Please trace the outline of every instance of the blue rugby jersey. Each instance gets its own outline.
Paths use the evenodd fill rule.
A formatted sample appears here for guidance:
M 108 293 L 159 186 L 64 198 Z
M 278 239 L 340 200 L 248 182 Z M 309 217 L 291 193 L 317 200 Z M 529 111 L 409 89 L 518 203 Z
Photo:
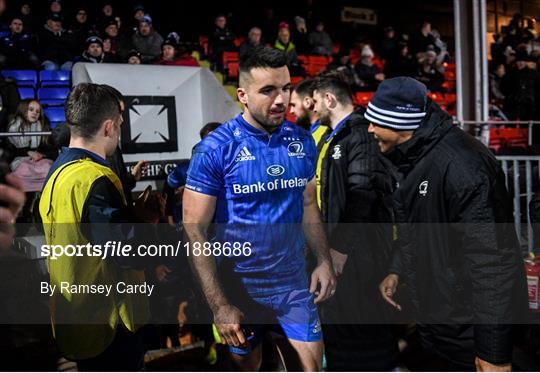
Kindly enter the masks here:
M 218 197 L 214 223 L 218 223 L 215 242 L 250 242 L 252 249 L 251 256 L 229 257 L 234 271 L 241 278 L 250 294 L 261 294 L 296 289 L 306 283 L 304 251 L 305 241 L 301 224 L 303 216 L 303 193 L 307 184 L 315 175 L 317 157 L 314 141 L 308 132 L 287 121 L 270 136 L 265 132 L 255 128 L 245 121 L 241 114 L 217 129 L 194 147 L 185 188 L 201 193 Z

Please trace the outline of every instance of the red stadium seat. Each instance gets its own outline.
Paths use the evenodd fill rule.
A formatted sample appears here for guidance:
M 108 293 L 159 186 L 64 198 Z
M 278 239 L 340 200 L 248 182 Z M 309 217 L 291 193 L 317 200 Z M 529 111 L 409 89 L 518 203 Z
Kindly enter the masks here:
M 451 104 L 456 102 L 456 94 L 454 93 L 446 93 L 444 96 L 447 103 Z
M 444 76 L 446 81 L 455 81 L 456 79 L 456 74 L 455 70 L 445 70 Z
M 241 37 L 236 37 L 234 41 L 234 44 L 237 48 L 240 47 L 241 44 L 245 41 L 245 37 L 239 36 Z
M 306 67 L 307 72 L 310 77 L 313 77 L 317 75 L 326 69 L 326 66 L 330 63 L 331 59 L 329 57 L 321 56 L 308 56 L 308 63 Z
M 203 35 L 204 36 L 199 36 L 199 43 L 203 50 L 205 56 L 209 55 L 208 54 L 208 37 Z
M 239 60 L 239 53 L 237 52 L 223 52 L 223 66 L 227 66 L 229 62 L 238 62 Z
M 428 93 L 428 95 L 431 99 L 433 101 L 440 105 L 442 105 L 446 104 L 446 100 L 443 94 L 441 93 L 435 92 L 432 92 Z
M 228 63 L 227 68 L 227 76 L 229 80 L 238 78 L 239 74 L 239 62 L 235 61 L 232 61 Z
M 356 105 L 367 106 L 369 102 L 373 96 L 375 92 L 357 92 L 354 97 L 354 100 Z
M 300 76 L 292 76 L 291 79 L 291 83 L 294 87 L 295 86 L 303 80 L 304 78 Z
M 304 55 L 298 55 L 298 59 L 303 66 L 307 66 L 308 62 L 308 57 Z

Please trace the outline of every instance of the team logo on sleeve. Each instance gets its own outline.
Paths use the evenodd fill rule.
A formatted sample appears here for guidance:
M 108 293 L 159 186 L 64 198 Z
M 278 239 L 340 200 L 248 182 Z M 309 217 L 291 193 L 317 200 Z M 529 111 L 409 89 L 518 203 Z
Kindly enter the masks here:
M 298 141 L 292 141 L 287 145 L 288 153 L 289 157 L 293 157 L 302 158 L 306 155 L 303 151 L 303 146 L 302 142 Z
M 241 150 L 239 154 L 237 156 L 235 160 L 235 162 L 246 161 L 251 161 L 256 159 L 247 148 L 245 145 Z

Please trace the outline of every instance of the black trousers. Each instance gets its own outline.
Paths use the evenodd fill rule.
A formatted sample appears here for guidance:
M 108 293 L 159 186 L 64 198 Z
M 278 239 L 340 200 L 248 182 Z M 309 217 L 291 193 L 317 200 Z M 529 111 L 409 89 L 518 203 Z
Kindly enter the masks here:
M 123 325 L 119 325 L 117 329 L 115 337 L 112 343 L 99 355 L 93 358 L 81 360 L 77 361 L 79 371 L 140 371 L 144 370 L 144 357 L 145 353 L 142 336 L 140 332 L 133 333 L 126 329 Z

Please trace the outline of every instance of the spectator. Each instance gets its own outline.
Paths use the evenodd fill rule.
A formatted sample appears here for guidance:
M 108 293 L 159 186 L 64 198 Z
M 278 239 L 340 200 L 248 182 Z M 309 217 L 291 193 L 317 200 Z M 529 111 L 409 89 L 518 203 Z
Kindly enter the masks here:
M 196 59 L 191 56 L 188 52 L 186 48 L 178 48 L 177 40 L 169 35 L 169 36 L 162 44 L 162 52 L 161 57 L 154 63 L 158 65 L 181 66 L 189 66 L 198 67 L 199 65 Z
M 344 81 L 350 86 L 353 91 L 356 91 L 360 89 L 360 80 L 357 74 L 354 66 L 351 61 L 348 51 L 342 50 L 334 56 L 333 60 L 327 67 L 326 72 L 338 71 Z
M 18 90 L 16 81 L 10 78 L 6 79 L 0 73 L 0 132 L 6 132 L 7 127 L 11 118 L 17 111 L 19 104 L 20 100 L 20 96 Z M 0 149 L 4 148 L 0 145 Z M 2 153 L 0 150 L 0 156 Z
M 146 12 L 143 6 L 141 5 L 137 5 L 133 7 L 132 13 L 132 17 L 129 21 L 125 28 L 125 34 L 129 36 L 130 37 L 136 32 L 137 32 L 139 24 L 143 19 L 146 14 Z
M 261 29 L 257 27 L 250 28 L 248 35 L 248 39 L 241 44 L 239 48 L 239 55 L 240 57 L 244 56 L 249 53 L 251 53 L 254 49 L 263 47 L 262 42 L 262 33 Z
M 450 57 L 449 53 L 447 49 L 447 44 L 443 41 L 442 40 L 440 34 L 438 30 L 434 29 L 431 33 L 434 39 L 434 50 L 436 51 L 437 55 L 437 62 L 440 66 L 441 65 L 445 62 L 449 62 L 450 61 Z
M 10 174 L 7 174 L 7 170 L 0 170 L 5 176 L 5 181 L 2 182 L 2 187 L 0 190 L 0 202 L 2 206 L 0 211 L 0 251 L 7 251 L 12 245 L 15 233 L 14 222 L 19 215 L 25 203 L 26 198 L 24 192 L 22 192 L 23 186 L 21 182 L 14 176 Z
M 139 24 L 138 31 L 132 36 L 132 42 L 135 48 L 141 53 L 142 63 L 149 63 L 156 59 L 161 53 L 161 45 L 163 42 L 163 37 L 158 32 L 153 29 L 151 16 L 145 15 Z
M 105 55 L 104 60 L 104 62 L 113 63 L 117 63 L 121 61 L 116 54 L 112 49 L 112 42 L 110 37 L 106 36 L 103 40 L 103 51 Z
M 444 76 L 437 64 L 436 60 L 437 54 L 433 51 L 428 51 L 420 55 L 419 66 L 417 71 L 416 78 L 418 80 L 427 86 L 428 90 L 432 92 L 444 92 L 442 85 L 444 82 Z
M 409 52 L 409 48 L 406 42 L 400 42 L 397 49 L 393 55 L 390 55 L 386 61 L 384 68 L 385 77 L 390 78 L 399 76 L 403 76 L 414 77 L 417 71 L 417 63 L 416 59 L 411 56 Z
M 9 147 L 12 152 L 11 162 L 10 167 L 14 174 L 22 181 L 25 192 L 34 192 L 41 191 L 45 178 L 49 171 L 52 161 L 57 157 L 57 150 L 49 141 L 48 137 L 42 136 L 19 136 L 17 137 L 9 137 Z M 24 100 L 20 102 L 15 116 L 9 124 L 8 132 L 31 132 L 48 131 L 49 127 L 43 115 L 42 108 L 38 100 Z
M 60 16 L 63 16 L 62 11 L 62 5 L 60 0 L 52 0 L 50 3 L 50 9 L 49 9 L 51 13 L 56 14 Z
M 308 39 L 308 33 L 305 19 L 299 16 L 294 17 L 295 27 L 292 31 L 291 38 L 296 47 L 298 54 L 304 55 L 309 53 L 311 49 Z
M 127 59 L 127 63 L 130 64 L 134 65 L 138 65 L 142 63 L 141 56 L 139 52 L 135 50 L 131 50 L 128 54 Z
M 332 55 L 333 48 L 333 44 L 331 39 L 329 35 L 324 30 L 324 22 L 318 22 L 315 30 L 310 33 L 308 37 L 308 41 L 310 45 L 312 54 L 329 56 Z
M 287 58 L 287 62 L 290 72 L 291 76 L 305 76 L 305 72 L 298 59 L 294 43 L 290 42 L 290 33 L 288 24 L 284 23 L 281 23 L 279 28 L 278 37 L 275 42 L 274 48 L 283 52 L 284 52 Z
M 370 46 L 367 45 L 363 47 L 361 54 L 361 58 L 358 62 L 355 67 L 356 72 L 360 80 L 359 89 L 365 91 L 375 91 L 379 83 L 385 79 L 385 77 L 380 68 L 373 63 L 374 53 Z
M 76 58 L 75 62 L 98 63 L 110 63 L 115 61 L 109 57 L 111 55 L 106 55 L 103 49 L 103 40 L 96 36 L 91 36 L 86 41 L 86 46 L 85 50 L 82 55 Z
M 72 61 L 73 56 L 70 51 L 74 42 L 71 37 L 62 26 L 63 19 L 57 14 L 51 13 L 48 17 L 46 23 L 39 36 L 39 42 L 40 56 L 42 61 L 42 65 L 45 70 L 56 70 L 60 69 L 65 70 L 71 70 L 73 64 Z
M 24 25 L 22 19 L 19 17 L 13 17 L 10 23 L 10 34 L 0 39 L 0 64 L 2 68 L 8 68 L 23 69 L 25 68 L 38 70 L 40 66 L 40 62 L 35 52 L 37 48 L 35 37 L 25 31 Z
M 503 43 L 503 38 L 501 34 L 497 33 L 493 34 L 493 40 L 494 40 L 490 47 L 492 61 L 496 64 L 500 63 L 504 63 L 505 59 L 504 53 L 505 49 L 505 47 Z
M 115 20 L 117 22 L 117 26 L 119 27 L 118 22 L 120 19 L 114 15 L 114 10 L 113 5 L 111 1 L 105 1 L 102 6 L 101 13 L 98 17 L 96 23 L 98 29 L 104 29 L 106 26 L 111 20 Z
M 412 54 L 416 56 L 417 54 L 426 52 L 429 46 L 435 47 L 435 40 L 431 33 L 432 32 L 431 23 L 425 21 L 422 26 L 420 31 L 415 34 L 411 37 L 411 50 Z
M 119 25 L 116 19 L 110 18 L 104 25 L 104 34 L 107 35 L 103 38 L 109 37 L 111 42 L 111 53 L 115 55 L 122 60 L 126 59 L 129 52 L 133 48 L 132 44 L 131 37 L 128 38 L 124 33 L 120 34 L 119 29 Z
M 502 63 L 493 64 L 492 72 L 489 75 L 490 93 L 490 97 L 493 103 L 501 103 L 506 98 L 502 92 L 502 84 L 504 77 L 506 73 L 506 66 Z
M 540 102 L 540 73 L 529 68 L 528 64 L 530 57 L 525 50 L 518 50 L 516 53 L 516 59 L 515 68 L 511 69 L 505 77 L 501 86 L 502 92 L 505 96 L 504 111 L 510 120 L 531 120 L 540 118 L 539 110 Z
M 40 25 L 38 20 L 32 15 L 30 2 L 26 1 L 20 2 L 19 15 L 24 25 L 26 32 L 31 34 L 35 32 L 34 31 L 38 30 Z
M 395 55 L 399 46 L 398 45 L 399 41 L 393 26 L 389 26 L 384 28 L 384 35 L 381 42 L 380 53 L 381 57 L 385 60 Z
M 223 15 L 218 15 L 215 20 L 215 25 L 214 29 L 210 35 L 208 43 L 210 59 L 213 69 L 216 71 L 223 72 L 223 52 L 227 51 L 231 51 L 235 49 L 234 42 L 235 36 L 227 27 L 227 18 Z
M 92 35 L 95 31 L 88 20 L 88 10 L 84 7 L 79 7 L 76 12 L 75 19 L 69 30 L 72 36 L 73 42 L 73 54 L 80 53 L 80 48 L 85 42 L 88 37 Z

